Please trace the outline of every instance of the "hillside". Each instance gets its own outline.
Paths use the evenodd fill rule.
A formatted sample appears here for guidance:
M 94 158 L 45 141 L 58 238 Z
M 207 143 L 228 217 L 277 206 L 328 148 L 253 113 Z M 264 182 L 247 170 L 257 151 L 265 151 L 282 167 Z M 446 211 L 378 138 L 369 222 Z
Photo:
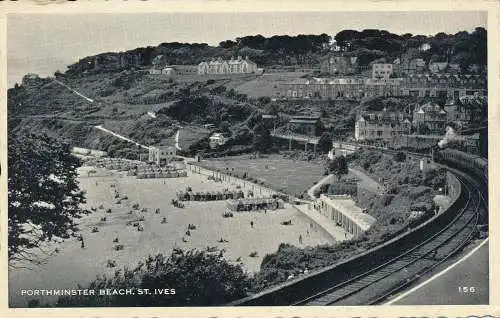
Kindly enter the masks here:
M 279 114 L 283 119 L 305 110 L 320 113 L 323 129 L 339 140 L 352 137 L 356 112 L 363 109 L 379 110 L 386 106 L 389 110 L 403 110 L 409 99 L 394 98 L 369 100 L 360 104 L 350 101 L 270 101 L 279 93 L 279 84 L 297 78 L 311 76 L 318 63 L 334 51 L 341 50 L 344 55 L 357 55 L 361 66 L 377 61 L 390 60 L 402 54 L 422 57 L 425 61 L 447 60 L 458 63 L 465 69 L 476 63 L 481 71 L 486 69 L 486 30 L 477 27 L 472 33 L 460 32 L 455 35 L 440 33 L 430 37 L 410 34 L 400 35 L 378 30 L 344 30 L 332 37 L 325 35 L 274 36 L 267 38 L 259 35 L 242 37 L 221 42 L 218 46 L 196 43 L 163 43 L 156 47 L 138 48 L 124 52 L 110 52 L 87 57 L 69 66 L 65 73 L 56 72 L 53 78 L 40 78 L 35 75 L 26 75 L 22 84 L 8 90 L 8 107 L 9 133 L 22 134 L 33 132 L 43 132 L 68 139 L 76 146 L 86 146 L 106 150 L 112 142 L 123 146 L 119 140 L 95 131 L 94 126 L 99 125 L 147 145 L 161 145 L 172 144 L 176 130 L 192 128 L 195 132 L 208 123 L 230 136 L 229 145 L 241 149 L 253 146 L 269 133 L 262 120 L 260 113 Z M 172 78 L 147 74 L 153 59 L 162 55 L 168 64 L 194 64 L 216 57 L 230 58 L 237 55 L 247 55 L 260 66 L 274 71 L 261 74 L 243 74 L 234 76 L 209 76 L 185 75 Z M 207 132 L 190 134 L 188 130 L 180 134 L 190 151 L 207 150 Z M 429 45 L 427 50 L 418 50 L 423 44 Z

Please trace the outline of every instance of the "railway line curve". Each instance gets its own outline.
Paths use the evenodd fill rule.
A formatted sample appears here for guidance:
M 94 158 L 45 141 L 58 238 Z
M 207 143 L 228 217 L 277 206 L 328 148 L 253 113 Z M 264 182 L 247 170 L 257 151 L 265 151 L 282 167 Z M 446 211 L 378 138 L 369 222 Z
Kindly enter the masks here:
M 379 304 L 412 285 L 422 276 L 428 273 L 464 248 L 475 236 L 480 215 L 487 207 L 487 196 L 484 191 L 484 182 L 472 176 L 470 171 L 466 172 L 444 165 L 458 179 L 461 189 L 459 196 L 446 211 L 422 224 L 414 229 L 360 255 L 310 275 L 295 282 L 289 282 L 229 304 L 234 306 L 299 305 L 305 306 L 346 305 L 370 305 Z

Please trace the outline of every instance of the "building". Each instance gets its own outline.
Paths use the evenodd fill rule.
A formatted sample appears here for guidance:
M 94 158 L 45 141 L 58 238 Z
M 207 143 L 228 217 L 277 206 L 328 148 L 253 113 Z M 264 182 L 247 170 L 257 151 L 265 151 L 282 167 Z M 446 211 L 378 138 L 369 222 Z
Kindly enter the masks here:
M 329 78 L 299 79 L 291 82 L 280 84 L 285 97 L 295 99 L 306 99 L 310 98 L 317 99 L 348 99 L 359 100 L 366 97 L 391 96 L 399 96 L 401 93 L 401 84 L 403 80 L 399 78 L 383 79 L 377 79 L 353 77 L 347 78 L 339 78 L 327 79 Z
M 174 75 L 197 75 L 198 73 L 198 69 L 196 65 L 173 65 L 171 66 L 170 66 L 173 70 L 174 71 Z
M 197 75 L 197 67 L 193 65 L 173 65 L 163 64 L 165 65 L 156 64 L 149 70 L 149 74 L 154 75 L 165 75 L 171 77 L 178 75 Z
M 487 107 L 487 101 L 486 97 L 463 96 L 457 100 L 454 99 L 448 100 L 444 106 L 444 110 L 446 111 L 447 115 L 447 122 L 453 123 L 460 128 L 467 128 L 473 126 L 479 126 L 483 118 L 483 114 Z
M 370 111 L 364 112 L 358 115 L 355 125 L 355 137 L 356 141 L 373 142 L 377 141 L 383 145 L 389 146 L 393 146 L 396 141 L 406 135 L 410 134 L 411 130 L 411 122 L 408 117 L 408 115 L 401 112 L 390 112 L 385 109 L 382 111 Z
M 372 78 L 375 79 L 389 79 L 393 74 L 393 64 L 387 63 L 376 63 L 372 64 Z
M 402 89 L 400 93 L 404 96 L 425 97 L 438 97 L 448 99 L 452 98 L 457 99 L 464 96 L 486 96 L 486 86 L 487 88 L 486 78 L 482 76 L 468 74 L 464 75 L 452 74 L 410 74 L 404 78 L 401 84 Z
M 487 84 L 485 76 L 466 74 L 467 75 L 435 73 L 437 74 L 410 74 L 402 78 L 377 79 L 369 78 L 352 77 L 338 78 L 316 78 L 310 79 L 302 78 L 289 82 L 281 84 L 280 88 L 284 97 L 295 99 L 351 99 L 358 100 L 365 98 L 383 96 L 387 97 L 394 96 L 435 97 L 447 99 L 453 98 L 458 99 L 462 97 L 469 96 L 479 97 L 487 95 L 486 90 Z
M 320 122 L 320 114 L 303 114 L 301 115 L 296 115 L 291 118 L 288 124 L 288 129 L 292 132 L 297 134 L 306 135 L 312 137 L 317 136 L 317 129 Z
M 430 102 L 423 105 L 415 107 L 413 114 L 413 120 L 412 124 L 415 129 L 417 133 L 427 134 L 432 133 L 441 134 L 439 133 L 444 133 L 447 123 L 447 113 L 440 105 Z
M 172 160 L 176 155 L 176 148 L 171 146 L 161 146 L 157 147 L 151 146 L 150 148 L 149 146 L 148 160 L 149 162 L 153 162 L 157 165 L 165 165 L 170 162 L 172 161 Z
M 354 201 L 349 196 L 339 195 L 329 195 L 321 194 L 319 199 L 314 204 L 315 209 L 321 214 L 333 221 L 337 225 L 343 228 L 347 232 L 351 234 L 355 237 L 358 236 L 370 228 L 372 224 L 377 220 L 368 214 L 364 213 L 362 209 L 355 205 Z
M 211 148 L 216 148 L 217 146 L 221 146 L 225 144 L 227 142 L 228 138 L 226 137 L 221 133 L 215 133 L 209 137 L 209 144 Z
M 258 71 L 257 64 L 250 60 L 248 56 L 244 59 L 240 56 L 237 57 L 239 58 L 235 59 L 233 57 L 229 60 L 224 60 L 220 57 L 217 59 L 213 59 L 208 62 L 204 61 L 198 64 L 197 71 L 198 75 L 217 74 L 238 74 L 257 73 Z
M 358 61 L 357 57 L 352 57 L 341 55 L 335 54 L 327 58 L 320 62 L 320 72 L 324 74 L 347 75 L 351 74 L 355 74 L 358 70 Z
M 328 154 L 328 158 L 332 160 L 336 155 L 341 155 L 345 156 L 354 152 L 359 149 L 359 146 L 353 144 L 342 142 L 332 141 L 332 149 L 330 150 Z
M 431 62 L 433 63 L 429 63 L 429 71 L 432 73 L 438 73 L 445 72 L 448 68 L 448 63 L 446 62 Z
M 407 72 L 412 73 L 418 72 L 422 72 L 424 71 L 426 66 L 426 62 L 421 58 L 416 58 L 411 60 L 410 59 L 409 66 Z

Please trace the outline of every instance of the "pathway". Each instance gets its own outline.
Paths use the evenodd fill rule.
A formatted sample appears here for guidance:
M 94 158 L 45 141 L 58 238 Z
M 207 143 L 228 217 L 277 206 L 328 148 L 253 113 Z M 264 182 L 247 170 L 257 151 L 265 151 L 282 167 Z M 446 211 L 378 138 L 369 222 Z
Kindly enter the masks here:
M 309 208 L 309 204 L 302 204 L 298 205 L 293 205 L 297 210 L 301 212 L 305 215 L 324 230 L 338 242 L 339 242 L 353 238 L 352 234 L 345 232 L 342 227 L 336 226 L 334 222 L 318 212 L 317 210 Z
M 79 96 L 83 98 L 89 102 L 92 103 L 94 102 L 94 100 L 84 95 L 68 86 L 60 81 L 56 79 L 53 79 L 53 81 L 62 86 L 66 88 L 74 93 Z
M 336 178 L 335 177 L 335 175 L 331 174 L 329 174 L 319 181 L 308 190 L 307 193 L 311 200 L 313 200 L 315 199 L 314 195 L 314 191 L 322 185 L 326 183 L 331 183 L 332 179 Z
M 100 125 L 98 125 L 94 127 L 104 132 L 112 135 L 118 138 L 135 144 L 143 148 L 147 149 L 151 148 L 150 147 L 143 145 L 139 143 L 121 135 L 109 130 L 105 128 Z

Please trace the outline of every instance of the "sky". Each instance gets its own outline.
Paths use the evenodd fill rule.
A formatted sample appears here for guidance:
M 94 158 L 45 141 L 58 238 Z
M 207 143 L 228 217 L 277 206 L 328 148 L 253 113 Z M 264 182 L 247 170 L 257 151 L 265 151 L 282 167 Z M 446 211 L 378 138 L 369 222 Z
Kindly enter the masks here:
M 155 46 L 164 42 L 196 42 L 216 45 L 221 41 L 242 36 L 260 34 L 264 36 L 280 35 L 315 34 L 325 33 L 333 37 L 338 32 L 345 29 L 381 29 L 399 34 L 410 33 L 414 34 L 433 35 L 439 32 L 454 33 L 461 31 L 471 31 L 476 27 L 487 27 L 487 12 L 448 11 L 352 12 L 338 12 L 282 12 L 168 13 L 117 13 L 67 14 L 9 14 L 7 22 L 7 48 L 8 86 L 11 87 L 27 73 L 34 73 L 44 76 L 52 75 L 57 70 L 64 72 L 67 66 L 84 57 L 105 52 L 118 52 L 146 46 Z

